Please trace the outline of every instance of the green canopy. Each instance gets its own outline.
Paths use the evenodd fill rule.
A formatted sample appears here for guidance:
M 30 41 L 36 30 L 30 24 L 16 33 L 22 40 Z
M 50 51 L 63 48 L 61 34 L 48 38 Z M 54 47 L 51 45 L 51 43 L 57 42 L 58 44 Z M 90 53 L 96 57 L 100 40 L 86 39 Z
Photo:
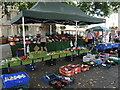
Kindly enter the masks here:
M 75 21 L 78 21 L 78 25 L 87 24 L 91 24 L 104 23 L 105 21 L 105 19 L 98 18 L 90 16 L 86 14 L 77 7 L 72 5 L 64 4 L 66 3 L 56 2 L 39 2 L 35 4 L 32 8 L 28 10 L 24 10 L 19 13 L 16 17 L 11 20 L 11 23 L 14 24 L 22 24 L 22 17 L 26 18 L 25 19 L 25 23 L 53 23 L 69 25 L 75 25 Z
M 98 26 L 90 28 L 91 29 L 94 31 L 104 31 L 111 32 L 112 30 L 113 29 L 109 29 L 105 27 L 101 26 Z M 89 30 L 88 28 L 87 30 Z

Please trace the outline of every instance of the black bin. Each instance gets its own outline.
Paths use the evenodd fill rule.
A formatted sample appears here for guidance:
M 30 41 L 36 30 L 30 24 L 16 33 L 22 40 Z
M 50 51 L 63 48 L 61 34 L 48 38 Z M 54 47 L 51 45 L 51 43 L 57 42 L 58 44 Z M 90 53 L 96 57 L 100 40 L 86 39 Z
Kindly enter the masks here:
M 76 56 L 74 55 L 70 55 L 72 56 L 67 56 L 66 55 L 65 60 L 70 61 L 74 61 Z
M 53 59 L 45 61 L 46 64 L 50 66 L 56 65 L 56 59 Z
M 120 49 L 118 49 L 118 56 L 120 59 Z

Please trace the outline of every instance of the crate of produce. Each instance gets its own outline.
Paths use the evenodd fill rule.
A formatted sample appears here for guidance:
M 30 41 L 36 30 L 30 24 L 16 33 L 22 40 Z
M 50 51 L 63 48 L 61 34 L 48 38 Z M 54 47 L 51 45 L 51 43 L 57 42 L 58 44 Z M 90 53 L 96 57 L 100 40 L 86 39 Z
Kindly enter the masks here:
M 59 80 L 64 83 L 65 86 L 68 86 L 73 84 L 75 80 L 76 79 L 69 78 L 71 77 L 67 77 L 61 76 L 63 77 L 59 77 Z
M 109 57 L 109 60 L 112 61 L 113 61 L 120 64 L 120 58 L 118 57 Z
M 32 62 L 32 60 L 28 57 L 25 56 L 20 58 L 22 62 L 22 65 L 31 64 Z
M 70 55 L 67 53 L 70 53 L 71 56 L 73 54 L 71 53 L 70 52 L 71 51 L 61 51 L 59 52 L 60 56 L 60 57 L 64 57 L 68 55 Z
M 60 76 L 53 73 L 52 74 L 43 76 L 43 80 L 44 78 L 45 82 L 50 83 L 48 84 L 55 88 L 60 89 L 64 87 L 64 86 L 68 86 L 74 83 L 74 79 L 70 78 L 71 77 Z
M 25 65 L 25 69 L 28 71 L 35 71 L 36 70 L 36 66 L 35 63 L 31 63 L 33 64 L 29 64 Z
M 30 78 L 26 72 L 18 72 L 20 73 L 9 74 L 5 74 L 1 75 L 2 80 L 3 84 L 3 85 L 5 88 L 9 88 L 21 85 L 26 84 L 28 84 L 30 79 Z
M 91 59 L 95 58 L 95 55 L 88 54 L 85 56 L 83 56 L 83 62 L 87 62 L 91 61 Z
M 75 74 L 74 71 L 75 70 L 73 70 L 69 67 L 70 68 L 63 67 L 65 68 L 61 68 L 60 67 L 59 72 L 64 75 L 69 77 L 74 75 Z
M 7 59 L 2 59 L 4 60 L 0 60 L 0 68 L 8 68 L 8 63 L 9 63 Z
M 51 73 L 53 74 L 43 76 L 44 81 L 48 83 L 53 80 L 57 78 L 57 75 L 55 73 Z
M 10 64 L 10 66 L 17 66 L 21 65 L 20 60 L 22 60 L 18 57 L 16 57 L 12 58 L 8 59 L 8 60 Z
M 80 54 L 84 53 L 88 53 L 90 51 L 88 49 L 84 49 L 79 51 Z
M 48 55 L 43 58 L 45 62 L 46 61 L 52 59 L 50 58 L 52 57 Z
M 63 81 L 62 83 L 58 78 L 55 79 L 50 81 L 49 84 L 50 85 L 54 88 L 59 89 L 63 88 L 65 86 Z
M 85 64 L 90 65 L 88 66 L 94 67 L 98 66 L 95 62 L 91 61 L 89 62 L 85 62 Z
M 81 71 L 83 71 L 84 72 L 89 70 L 91 66 L 90 66 L 86 64 L 84 65 L 83 63 L 81 66 Z
M 80 73 L 81 72 L 81 68 L 79 64 L 76 65 L 72 64 L 67 64 L 69 65 L 62 66 L 59 68 L 59 72 L 64 75 L 69 77 L 74 75 L 75 74 Z
M 102 60 L 100 59 L 92 59 L 92 61 L 99 65 L 100 64 L 102 64 Z
M 66 53 L 68 55 L 66 56 L 71 56 L 72 54 L 72 52 Z
M 67 56 L 66 55 L 66 53 L 60 53 L 60 58 L 63 57 Z
M 91 58 L 89 57 L 83 56 L 83 62 L 87 62 L 91 61 Z
M 46 56 L 47 52 L 45 51 L 34 51 L 36 52 L 31 52 L 29 55 L 30 58 L 35 59 L 41 58 L 45 56 Z

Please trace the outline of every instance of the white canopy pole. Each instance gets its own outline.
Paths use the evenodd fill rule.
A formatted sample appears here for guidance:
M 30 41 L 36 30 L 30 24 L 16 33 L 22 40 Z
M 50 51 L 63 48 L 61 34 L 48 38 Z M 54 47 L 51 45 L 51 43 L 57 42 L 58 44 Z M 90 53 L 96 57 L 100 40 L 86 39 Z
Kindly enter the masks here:
M 13 25 L 11 25 L 12 36 L 14 36 L 14 34 Z
M 50 23 L 50 35 L 52 35 L 52 25 Z
M 76 22 L 76 32 L 75 43 L 75 47 L 77 47 L 77 27 L 78 21 L 74 21 Z
M 25 36 L 25 32 L 24 21 L 24 17 L 22 17 L 22 22 L 23 34 L 23 38 L 24 50 L 24 56 L 26 56 L 26 47 Z

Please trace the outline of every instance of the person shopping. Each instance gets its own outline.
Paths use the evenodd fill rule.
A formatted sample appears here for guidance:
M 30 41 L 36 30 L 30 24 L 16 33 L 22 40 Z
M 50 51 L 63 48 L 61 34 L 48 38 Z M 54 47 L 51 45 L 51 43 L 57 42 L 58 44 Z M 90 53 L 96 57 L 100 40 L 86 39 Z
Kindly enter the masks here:
M 46 45 L 46 33 L 41 29 L 40 28 L 41 32 L 41 37 L 40 38 L 41 46 L 40 47 L 42 51 L 44 51 L 42 50 L 48 51 Z
M 88 44 L 94 44 L 94 35 L 92 31 L 93 30 L 89 30 L 87 34 L 88 40 Z

